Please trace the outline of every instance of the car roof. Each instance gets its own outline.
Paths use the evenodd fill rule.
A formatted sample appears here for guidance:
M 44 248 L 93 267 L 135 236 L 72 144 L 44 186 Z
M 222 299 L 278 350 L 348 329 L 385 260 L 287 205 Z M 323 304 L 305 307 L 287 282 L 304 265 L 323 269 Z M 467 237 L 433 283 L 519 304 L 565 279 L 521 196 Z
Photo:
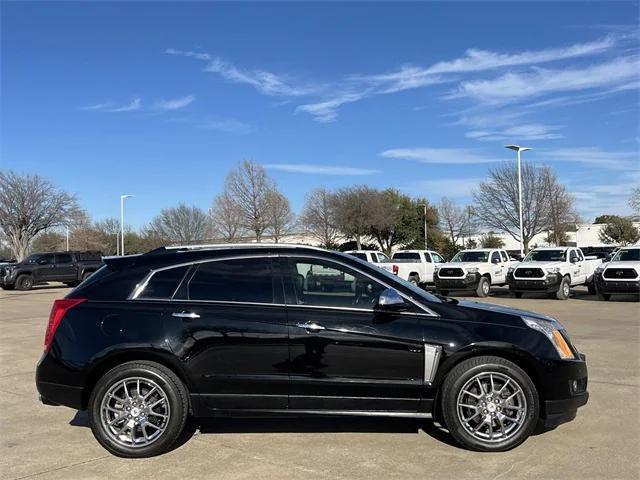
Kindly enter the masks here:
M 545 247 L 538 247 L 532 250 L 565 250 L 571 248 L 576 248 L 578 247 L 560 246 L 549 246 Z
M 461 250 L 461 252 L 475 252 L 473 251 L 482 252 L 486 252 L 494 250 L 505 250 L 502 248 L 477 248 L 475 249 L 469 249 Z
M 384 253 L 378 250 L 350 250 L 348 251 L 343 252 L 346 253 Z

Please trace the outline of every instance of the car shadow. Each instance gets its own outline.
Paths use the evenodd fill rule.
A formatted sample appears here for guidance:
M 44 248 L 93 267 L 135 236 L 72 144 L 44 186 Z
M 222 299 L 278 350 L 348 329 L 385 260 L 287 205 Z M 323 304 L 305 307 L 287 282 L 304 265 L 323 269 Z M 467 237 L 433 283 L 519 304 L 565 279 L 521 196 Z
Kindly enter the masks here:
M 172 449 L 176 449 L 188 442 L 197 432 L 201 435 L 218 434 L 250 434 L 254 433 L 267 434 L 294 433 L 387 433 L 420 434 L 420 431 L 440 442 L 456 448 L 461 448 L 443 427 L 431 420 L 404 418 L 341 416 L 304 416 L 286 415 L 277 417 L 226 417 L 189 419 L 180 437 Z M 77 411 L 68 424 L 72 426 L 90 428 L 87 411 Z

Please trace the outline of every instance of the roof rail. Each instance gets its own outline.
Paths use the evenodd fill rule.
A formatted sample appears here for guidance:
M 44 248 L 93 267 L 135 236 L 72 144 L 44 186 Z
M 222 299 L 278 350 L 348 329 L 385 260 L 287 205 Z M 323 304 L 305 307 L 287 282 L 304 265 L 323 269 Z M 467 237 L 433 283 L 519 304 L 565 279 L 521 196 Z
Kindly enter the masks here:
M 254 242 L 250 243 L 234 243 L 212 244 L 188 245 L 181 245 L 161 247 L 157 249 L 153 250 L 147 253 L 158 253 L 170 251 L 185 251 L 208 250 L 223 249 L 246 248 L 302 248 L 318 250 L 326 250 L 322 248 L 305 245 L 281 243 L 271 243 Z

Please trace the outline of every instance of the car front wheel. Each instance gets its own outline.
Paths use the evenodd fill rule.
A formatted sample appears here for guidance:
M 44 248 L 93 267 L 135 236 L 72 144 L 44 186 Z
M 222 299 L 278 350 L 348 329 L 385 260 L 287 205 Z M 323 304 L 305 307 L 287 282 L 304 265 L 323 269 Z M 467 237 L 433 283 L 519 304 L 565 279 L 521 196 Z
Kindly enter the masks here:
M 154 456 L 165 452 L 173 446 L 179 437 L 186 423 L 188 412 L 188 397 L 186 389 L 178 377 L 169 369 L 153 362 L 140 361 L 124 363 L 106 373 L 96 384 L 89 401 L 89 420 L 93 434 L 100 444 L 114 455 L 130 458 L 141 458 Z
M 537 392 L 533 383 L 527 374 L 515 364 L 501 357 L 489 356 L 470 358 L 456 366 L 447 376 L 443 385 L 442 402 L 442 410 L 445 423 L 449 431 L 456 441 L 468 449 L 479 451 L 504 451 L 516 447 L 527 439 L 535 428 L 539 413 L 539 401 Z
M 490 291 L 490 282 L 488 278 L 486 277 L 481 277 L 478 285 L 476 291 L 477 296 L 480 297 L 486 297 L 489 295 Z

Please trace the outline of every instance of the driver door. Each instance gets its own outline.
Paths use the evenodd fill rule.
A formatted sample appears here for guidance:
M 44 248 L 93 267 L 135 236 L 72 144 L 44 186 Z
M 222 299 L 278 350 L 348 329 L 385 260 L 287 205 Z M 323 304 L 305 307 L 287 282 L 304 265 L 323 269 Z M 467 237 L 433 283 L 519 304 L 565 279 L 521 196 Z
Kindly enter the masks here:
M 497 284 L 501 284 L 506 282 L 507 267 L 506 264 L 501 257 L 500 252 L 495 249 L 491 254 L 490 260 L 492 265 L 491 270 L 492 283 Z
M 312 257 L 281 257 L 285 287 L 289 335 L 290 379 L 289 408 L 301 410 L 329 410 L 340 411 L 375 410 L 416 411 L 421 395 L 424 347 L 421 328 L 415 315 L 411 312 L 395 313 L 381 313 L 373 310 L 378 297 L 386 287 L 367 275 L 340 263 Z

